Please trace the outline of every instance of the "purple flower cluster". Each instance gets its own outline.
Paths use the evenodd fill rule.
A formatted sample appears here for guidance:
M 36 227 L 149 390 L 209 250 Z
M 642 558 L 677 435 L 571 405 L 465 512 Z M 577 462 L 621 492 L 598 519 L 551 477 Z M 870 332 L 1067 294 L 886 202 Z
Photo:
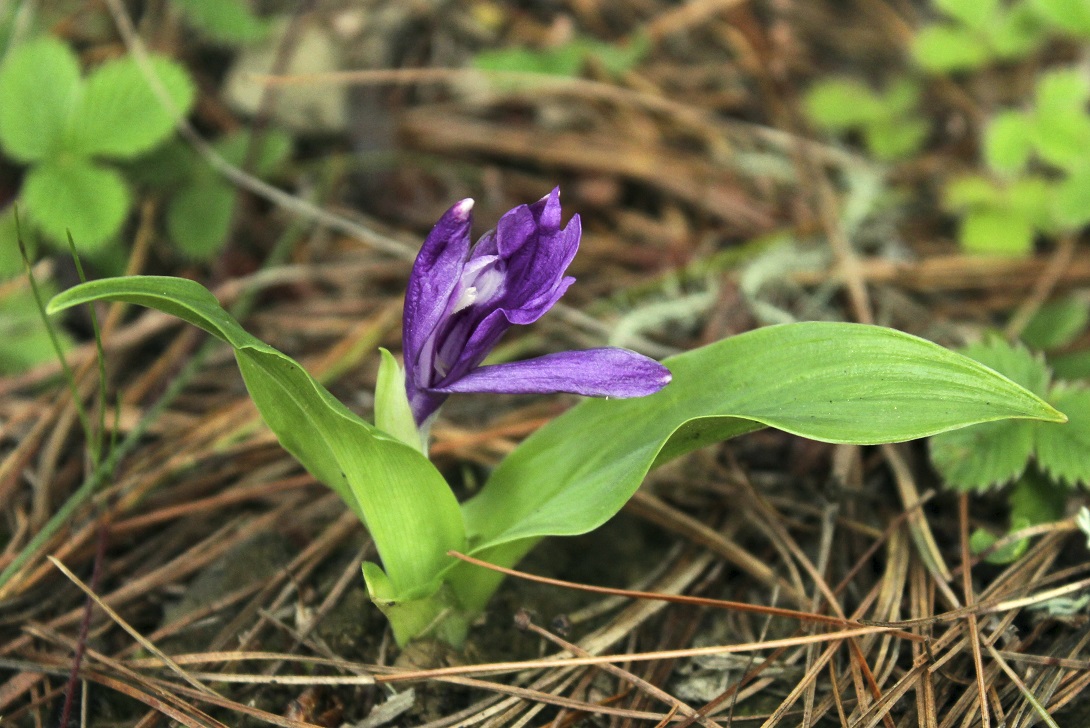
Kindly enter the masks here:
M 563 274 L 578 250 L 581 231 L 578 215 L 562 228 L 558 188 L 547 196 L 532 205 L 521 205 L 504 214 L 495 229 L 485 234 L 474 246 L 470 241 L 472 199 L 462 200 L 447 211 L 430 232 L 414 264 L 405 300 L 403 338 L 407 395 L 417 426 L 424 426 L 450 394 L 480 392 L 513 394 L 567 392 L 590 396 L 635 397 L 656 393 L 671 380 L 667 368 L 640 354 L 617 347 L 555 353 L 520 362 L 481 366 L 482 362 L 511 325 L 531 324 L 549 310 L 575 280 Z

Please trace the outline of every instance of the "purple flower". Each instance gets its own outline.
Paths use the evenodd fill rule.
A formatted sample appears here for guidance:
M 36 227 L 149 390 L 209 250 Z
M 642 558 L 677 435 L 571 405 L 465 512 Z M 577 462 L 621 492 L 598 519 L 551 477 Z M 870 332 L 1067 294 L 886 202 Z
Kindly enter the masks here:
M 532 205 L 518 206 L 504 215 L 495 229 L 485 234 L 474 246 L 470 244 L 472 199 L 463 200 L 449 209 L 432 229 L 414 263 L 405 300 L 403 338 L 407 396 L 418 427 L 424 425 L 451 393 L 536 393 L 569 392 L 588 396 L 637 397 L 655 393 L 670 381 L 670 373 L 662 364 L 620 347 L 563 352 L 519 362 L 479 366 L 510 326 L 536 322 L 564 293 L 575 279 L 563 274 L 578 249 L 581 229 L 578 215 L 562 228 L 558 188 L 547 196 Z

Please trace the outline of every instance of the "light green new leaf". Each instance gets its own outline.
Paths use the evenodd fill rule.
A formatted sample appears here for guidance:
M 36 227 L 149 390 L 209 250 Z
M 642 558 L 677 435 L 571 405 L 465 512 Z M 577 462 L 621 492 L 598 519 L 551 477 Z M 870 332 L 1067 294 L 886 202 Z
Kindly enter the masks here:
M 1075 35 L 1090 36 L 1090 5 L 1084 0 L 1032 0 L 1032 5 L 1044 16 L 1060 28 Z
M 66 245 L 68 230 L 79 249 L 96 250 L 118 233 L 127 215 L 131 202 L 129 190 L 124 180 L 118 172 L 77 157 L 65 157 L 33 166 L 26 178 L 22 191 L 28 217 L 33 221 L 40 231 L 60 245 Z
M 955 211 L 966 210 L 981 207 L 994 207 L 1002 204 L 1005 196 L 1005 190 L 986 177 L 971 175 L 951 180 L 943 190 L 943 204 L 946 209 Z
M 1040 157 L 1049 163 L 1064 169 L 1076 169 L 1086 164 L 1086 153 L 1090 145 L 1090 119 L 1082 109 L 1067 109 L 1059 108 L 1049 112 L 1042 109 L 1038 110 L 1035 128 L 1035 144 Z
M 44 160 L 54 154 L 60 146 L 69 116 L 80 95 L 81 85 L 79 61 L 73 51 L 63 42 L 49 35 L 19 46 L 10 52 L 0 67 L 0 143 L 9 156 L 24 163 Z
M 464 532 L 457 502 L 441 475 L 421 453 L 367 424 L 338 401 L 295 361 L 247 333 L 219 304 L 209 291 L 193 281 L 168 277 L 141 276 L 94 281 L 77 286 L 54 297 L 47 309 L 52 313 L 93 301 L 122 301 L 161 310 L 199 327 L 232 345 L 247 387 L 261 415 L 283 445 L 317 478 L 338 493 L 366 524 L 376 544 L 395 594 L 406 599 L 432 594 L 438 587 L 438 577 L 449 561 L 447 550 L 465 548 Z
M 1090 163 L 1085 163 L 1076 169 L 1065 179 L 1057 184 L 1056 191 L 1053 201 L 1053 211 L 1056 223 L 1061 227 L 1068 230 L 1077 230 L 1090 223 Z
M 1064 426 L 1052 426 L 1039 423 L 1036 428 L 1036 453 L 1038 466 L 1052 478 L 1071 486 L 1081 483 L 1090 485 L 1090 391 L 1077 385 L 1056 385 L 1049 397 L 1050 403 L 1069 417 Z
M 1019 213 L 1006 209 L 982 209 L 972 211 L 963 219 L 959 232 L 959 241 L 968 252 L 986 254 L 1012 256 L 1024 256 L 1032 251 L 1036 231 L 1032 223 Z
M 998 0 L 935 0 L 935 5 L 944 12 L 960 21 L 964 25 L 976 30 L 984 28 L 990 21 L 994 20 L 998 7 Z
M 932 72 L 943 73 L 974 69 L 985 65 L 989 59 L 989 50 L 986 44 L 977 34 L 956 26 L 944 25 L 932 25 L 922 29 L 914 39 L 912 49 L 917 62 L 924 68 Z
M 476 550 L 552 535 L 574 535 L 596 528 L 621 508 L 653 465 L 701 447 L 766 425 L 817 440 L 861 444 L 909 440 L 972 424 L 1012 418 L 1035 418 L 1060 421 L 1062 416 L 1034 395 L 977 362 L 919 338 L 890 329 L 852 324 L 811 322 L 761 328 L 667 360 L 674 379 L 663 391 L 645 398 L 617 401 L 587 400 L 534 433 L 497 467 L 479 495 L 463 505 L 468 533 Z
M 983 142 L 983 152 L 985 161 L 990 167 L 998 172 L 1010 174 L 1020 171 L 1028 161 L 1033 149 L 1033 133 L 1031 125 L 1023 113 L 1013 111 L 1007 111 L 999 114 L 991 120 L 986 129 Z
M 88 77 L 82 99 L 73 112 L 65 140 L 65 149 L 73 154 L 129 159 L 136 157 L 165 141 L 172 131 L 176 120 L 187 115 L 194 102 L 195 89 L 185 69 L 168 58 L 153 56 L 149 66 L 171 100 L 170 107 L 166 106 L 135 59 L 127 57 L 106 62 Z
M 893 161 L 909 157 L 919 150 L 929 131 L 929 125 L 925 120 L 908 118 L 873 123 L 865 129 L 864 134 L 868 149 L 878 160 Z
M 807 93 L 804 102 L 807 115 L 815 125 L 832 132 L 840 132 L 868 124 L 884 117 L 885 113 L 874 91 L 861 82 L 853 79 L 828 79 L 815 84 Z

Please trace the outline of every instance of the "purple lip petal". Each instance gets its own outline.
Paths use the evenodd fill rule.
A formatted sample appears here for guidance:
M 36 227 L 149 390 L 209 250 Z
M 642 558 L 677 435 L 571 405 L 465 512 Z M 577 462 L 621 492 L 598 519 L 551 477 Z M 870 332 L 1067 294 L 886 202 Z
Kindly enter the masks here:
M 553 354 L 525 362 L 483 367 L 479 366 L 510 326 L 531 324 L 547 312 L 575 280 L 564 274 L 578 248 L 582 228 L 577 214 L 563 229 L 558 187 L 536 203 L 518 206 L 502 216 L 496 227 L 471 247 L 470 236 L 472 200 L 463 200 L 448 210 L 429 234 L 413 267 L 405 300 L 403 344 L 408 398 L 418 425 L 424 425 L 452 392 L 495 392 L 518 393 L 570 392 L 592 396 L 635 397 L 655 393 L 669 381 L 669 371 L 654 361 L 620 348 Z
M 522 394 L 567 392 L 586 396 L 627 398 L 647 396 L 660 390 L 670 382 L 671 374 L 666 367 L 638 353 L 619 348 L 601 348 L 587 350 L 559 352 L 524 361 L 479 367 L 451 384 L 433 390 L 445 393 L 475 393 Z

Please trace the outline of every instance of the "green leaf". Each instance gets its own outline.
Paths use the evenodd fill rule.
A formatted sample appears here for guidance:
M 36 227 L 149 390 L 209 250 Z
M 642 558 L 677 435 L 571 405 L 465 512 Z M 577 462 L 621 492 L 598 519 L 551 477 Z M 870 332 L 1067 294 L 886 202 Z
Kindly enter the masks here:
M 1019 4 L 1010 8 L 1005 12 L 1000 12 L 986 29 L 988 43 L 997 57 L 1008 60 L 1024 58 L 1047 39 L 1047 31 L 1038 15 L 1031 8 L 1024 4 Z
M 1003 209 L 979 209 L 971 212 L 963 219 L 959 232 L 959 241 L 966 250 L 973 253 L 1012 256 L 1023 256 L 1032 252 L 1035 235 L 1035 229 L 1031 222 L 1017 212 Z
M 0 143 L 11 158 L 24 163 L 44 160 L 52 156 L 60 146 L 71 111 L 78 101 L 81 89 L 79 62 L 72 49 L 54 37 L 44 37 L 19 46 L 11 51 L 0 66 Z
M 291 154 L 293 142 L 289 134 L 276 130 L 270 130 L 262 133 L 259 146 L 255 151 L 253 160 L 248 160 L 252 135 L 249 130 L 232 132 L 218 140 L 214 146 L 223 158 L 236 167 L 247 166 L 253 173 L 263 178 L 275 173 Z
M 171 100 L 170 107 L 166 107 L 145 76 L 144 70 L 134 58 L 126 57 L 106 62 L 89 76 L 82 99 L 73 112 L 65 143 L 66 150 L 74 154 L 129 159 L 146 152 L 165 141 L 173 130 L 176 120 L 187 115 L 194 102 L 195 89 L 185 69 L 167 58 L 153 55 L 149 67 Z
M 947 14 L 956 19 L 966 26 L 975 30 L 982 29 L 994 20 L 999 8 L 998 0 L 934 0 L 935 6 Z
M 906 77 L 900 77 L 895 79 L 881 96 L 881 100 L 888 118 L 898 117 L 915 114 L 918 110 L 921 93 L 919 82 Z
M 252 12 L 248 3 L 243 0 L 173 0 L 174 4 L 179 7 L 188 23 L 214 40 L 230 44 L 242 44 L 260 39 L 268 30 L 268 24 Z
M 375 423 L 378 428 L 397 439 L 426 454 L 425 443 L 416 425 L 406 391 L 405 372 L 390 352 L 384 348 L 380 348 L 381 360 L 376 384 L 375 399 Z
M 1074 169 L 1086 164 L 1086 152 L 1090 145 L 1090 117 L 1082 110 L 1056 108 L 1052 111 L 1038 110 L 1035 128 L 1035 144 L 1040 157 L 1047 162 L 1063 169 Z
M 616 513 L 632 494 L 652 466 L 709 444 L 767 425 L 812 439 L 860 444 L 908 440 L 977 423 L 1013 418 L 1060 418 L 1036 396 L 976 362 L 924 340 L 891 329 L 851 324 L 811 322 L 761 328 L 672 358 L 666 362 L 674 375 L 672 383 L 655 395 L 635 400 L 587 400 L 534 433 L 498 466 L 478 496 L 463 505 L 467 528 L 476 551 L 511 543 L 516 554 L 527 540 L 549 535 L 573 535 L 592 530 Z
M 983 151 L 985 162 L 995 171 L 1007 174 L 1017 173 L 1027 164 L 1033 148 L 1033 130 L 1029 121 L 1023 113 L 1014 111 L 1006 111 L 999 114 L 991 120 L 985 131 L 983 143 Z
M 32 293 L 28 290 L 17 290 L 0 297 L 0 374 L 7 375 L 23 372 L 38 364 L 55 359 L 56 354 Z M 63 350 L 71 349 L 72 343 L 70 338 L 62 331 L 56 334 Z
M 33 167 L 24 182 L 22 193 L 28 216 L 45 235 L 61 246 L 67 246 L 67 235 L 70 230 L 78 249 L 93 250 L 105 244 L 120 231 L 131 204 L 130 193 L 124 180 L 115 170 L 96 165 L 85 159 L 66 157 L 61 160 L 44 163 Z
M 1009 500 L 1011 507 L 1010 522 L 1012 531 L 1055 521 L 1063 517 L 1067 498 L 1067 492 L 1035 469 L 1031 469 L 1018 482 L 1010 493 Z
M 910 157 L 920 149 L 929 131 L 929 124 L 924 120 L 908 118 L 870 124 L 864 131 L 864 136 L 868 149 L 875 158 L 884 161 L 894 161 Z
M 1021 474 L 1034 450 L 1034 422 L 1008 420 L 983 424 L 937 435 L 931 438 L 930 449 L 932 462 L 949 487 L 962 491 L 981 490 L 1008 482 Z M 998 338 L 987 342 L 972 345 L 962 351 L 965 355 L 999 372 L 1034 394 L 1042 396 L 1047 392 L 1050 374 L 1044 363 L 1023 347 L 1013 347 Z
M 943 193 L 943 203 L 945 208 L 949 210 L 968 210 L 982 207 L 987 208 L 1002 205 L 1006 195 L 1005 190 L 999 187 L 991 180 L 985 177 L 972 175 L 953 179 L 945 187 Z
M 960 27 L 948 25 L 933 25 L 923 28 L 915 37 L 912 48 L 916 60 L 926 70 L 937 73 L 953 72 L 980 68 L 988 63 L 990 56 L 986 43 L 976 34 Z
M 587 38 L 575 38 L 565 43 L 546 49 L 533 49 L 514 47 L 488 50 L 478 53 L 473 60 L 473 66 L 481 70 L 532 73 L 563 76 L 575 76 L 580 72 L 588 58 L 595 58 L 608 71 L 616 75 L 621 75 L 637 65 L 650 49 L 649 39 L 644 36 L 637 36 L 624 47 Z
M 1025 176 L 1017 179 L 1010 185 L 1007 191 L 1006 205 L 1012 213 L 1026 220 L 1033 226 L 1039 230 L 1043 230 L 1049 227 L 1052 221 L 1052 198 L 1055 194 L 1052 183 L 1042 178 L 1035 176 Z
M 1022 332 L 1021 339 L 1030 347 L 1037 350 L 1047 350 L 1061 348 L 1071 343 L 1085 330 L 1090 318 L 1090 301 L 1076 296 L 1070 296 L 1043 305 L 1031 319 Z
M 464 530 L 457 502 L 441 475 L 421 453 L 375 428 L 351 412 L 293 360 L 247 333 L 218 303 L 213 295 L 194 281 L 167 277 L 141 276 L 88 282 L 57 295 L 47 306 L 50 313 L 93 301 L 121 301 L 162 310 L 201 328 L 231 345 L 248 389 L 260 413 L 283 446 L 316 477 L 339 494 L 367 525 L 382 559 L 394 593 L 405 600 L 434 593 L 439 587 L 438 577 L 449 562 L 446 551 L 465 548 Z
M 200 174 L 198 181 L 185 187 L 172 197 L 168 206 L 166 220 L 169 235 L 180 250 L 193 259 L 206 261 L 212 259 L 222 248 L 229 233 L 236 199 L 235 190 L 228 184 L 218 179 L 206 179 Z
M 1081 36 L 1090 36 L 1090 6 L 1083 0 L 1032 0 L 1032 5 L 1046 18 L 1060 28 L 1070 33 Z
M 1090 390 L 1071 384 L 1058 384 L 1049 395 L 1050 403 L 1069 418 L 1065 425 L 1042 425 L 1037 426 L 1036 451 L 1038 466 L 1053 479 L 1071 486 L 1090 483 Z
M 1072 380 L 1090 379 L 1090 350 L 1084 350 L 1051 357 L 1050 364 L 1056 376 L 1063 379 Z
M 1068 177 L 1058 184 L 1053 202 L 1053 212 L 1057 223 L 1061 228 L 1072 231 L 1080 229 L 1090 223 L 1090 164 L 1085 164 L 1071 173 Z
M 1035 92 L 1037 109 L 1044 112 L 1061 111 L 1081 111 L 1090 96 L 1090 79 L 1080 68 L 1064 68 L 1051 71 L 1040 76 L 1036 85 Z
M 861 82 L 851 79 L 828 79 L 815 84 L 806 95 L 804 102 L 807 115 L 814 124 L 828 131 L 839 132 L 862 126 L 883 118 L 885 114 L 880 100 L 872 90 Z

